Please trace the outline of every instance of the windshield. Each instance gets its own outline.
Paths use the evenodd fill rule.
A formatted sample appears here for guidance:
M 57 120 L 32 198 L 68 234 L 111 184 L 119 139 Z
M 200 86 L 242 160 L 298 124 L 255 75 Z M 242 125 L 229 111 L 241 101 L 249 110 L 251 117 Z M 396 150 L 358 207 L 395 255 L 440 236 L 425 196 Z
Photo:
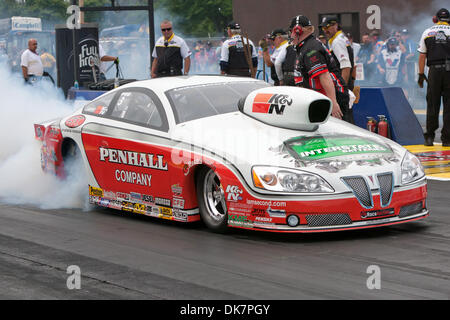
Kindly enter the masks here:
M 219 83 L 191 86 L 173 89 L 165 92 L 171 104 L 174 114 L 176 122 L 180 123 L 211 116 L 221 114 L 238 111 L 238 105 L 239 99 L 245 97 L 252 91 L 261 88 L 271 86 L 267 83 L 262 81 L 251 81 L 247 82 L 239 82 Z

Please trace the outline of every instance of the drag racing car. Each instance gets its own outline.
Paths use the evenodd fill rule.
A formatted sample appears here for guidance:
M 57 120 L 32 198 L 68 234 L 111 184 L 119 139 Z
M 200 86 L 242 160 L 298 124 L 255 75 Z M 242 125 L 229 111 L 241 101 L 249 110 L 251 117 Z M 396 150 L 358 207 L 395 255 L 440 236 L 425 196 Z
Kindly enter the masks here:
M 247 78 L 218 76 L 180 76 L 133 82 L 103 94 L 67 117 L 45 123 L 35 124 L 35 135 L 42 143 L 41 160 L 43 169 L 64 178 L 68 164 L 76 158 L 86 172 L 86 191 L 92 204 L 165 219 L 186 222 L 202 220 L 212 231 L 223 232 L 229 227 L 280 232 L 314 232 L 346 230 L 393 225 L 425 218 L 429 213 L 426 206 L 427 186 L 423 167 L 415 156 L 393 141 L 330 116 L 332 103 L 327 97 L 312 90 L 286 86 L 274 87 L 262 81 Z

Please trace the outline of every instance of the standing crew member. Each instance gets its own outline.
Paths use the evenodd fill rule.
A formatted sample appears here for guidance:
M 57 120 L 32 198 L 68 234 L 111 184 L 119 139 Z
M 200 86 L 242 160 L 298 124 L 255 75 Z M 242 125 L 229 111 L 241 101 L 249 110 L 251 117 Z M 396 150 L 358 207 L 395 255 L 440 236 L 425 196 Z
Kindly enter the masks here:
M 182 75 L 183 61 L 184 59 L 184 75 L 188 75 L 191 62 L 190 58 L 191 52 L 186 43 L 182 38 L 175 35 L 172 29 L 172 23 L 166 19 L 160 25 L 163 36 L 159 38 L 155 45 L 152 56 L 154 59 L 151 70 L 151 74 L 152 78 L 170 76 Z
M 281 62 L 277 61 L 279 58 L 280 52 L 284 49 L 289 45 L 288 40 L 288 36 L 286 32 L 282 29 L 276 29 L 270 34 L 270 38 L 274 43 L 275 49 L 271 55 L 269 55 L 268 45 L 266 40 L 261 40 L 259 43 L 263 51 L 263 59 L 267 66 L 271 68 L 271 77 L 274 82 L 275 87 L 280 85 L 280 78 L 283 79 L 282 64 Z M 279 67 L 276 70 L 276 64 Z
M 290 40 L 288 45 L 283 47 L 282 48 L 278 56 L 275 64 L 275 68 L 280 81 L 280 85 L 295 86 L 295 70 L 297 55 L 296 49 L 294 44 Z M 293 30 L 289 29 L 289 34 L 291 34 Z M 281 68 L 281 73 L 279 72 Z
M 99 72 L 100 80 L 102 81 L 106 80 L 106 74 L 105 74 L 107 70 L 106 63 L 107 62 L 113 61 L 115 65 L 119 64 L 119 60 L 118 57 L 111 56 L 107 55 L 101 44 L 99 44 L 99 53 L 100 59 Z
M 238 23 L 231 22 L 227 27 L 227 31 L 229 38 L 222 44 L 220 63 L 221 74 L 249 77 L 255 77 L 255 74 L 251 74 L 251 68 L 248 61 L 249 59 L 255 71 L 258 65 L 258 57 L 255 46 L 252 41 L 246 38 L 241 36 L 241 29 Z M 249 51 L 251 55 L 247 56 Z M 248 47 L 248 51 L 245 51 Z
M 328 39 L 328 46 L 335 59 L 338 64 L 338 66 L 341 70 L 342 78 L 343 78 L 348 89 L 353 90 L 355 74 L 354 73 L 354 57 L 353 50 L 351 44 L 349 40 L 342 31 L 340 26 L 339 26 L 337 17 L 331 16 L 323 19 L 321 26 L 323 31 Z
M 21 58 L 21 64 L 24 81 L 28 82 L 29 78 L 35 76 L 39 76 L 39 77 L 43 75 L 44 69 L 41 58 L 37 51 L 38 44 L 36 39 L 29 39 L 28 44 L 28 48 L 22 53 Z
M 350 98 L 348 92 L 344 87 L 344 83 L 337 65 L 332 55 L 320 41 L 313 36 L 314 28 L 308 18 L 302 15 L 293 18 L 291 22 L 292 38 L 297 51 L 296 77 L 295 82 L 299 85 L 325 94 L 332 102 L 332 116 L 353 123 L 353 118 L 349 110 L 349 104 Z
M 377 67 L 379 71 L 382 76 L 382 82 L 384 86 L 394 86 L 403 87 L 404 82 L 405 66 L 405 55 L 400 49 L 398 40 L 394 37 L 390 37 L 387 41 L 386 47 L 382 49 L 378 58 L 378 63 Z
M 439 127 L 439 114 L 442 95 L 443 99 L 443 127 L 441 133 L 441 137 L 442 145 L 447 147 L 450 146 L 450 24 L 450 13 L 446 8 L 441 8 L 433 19 L 436 24 L 424 31 L 419 44 L 419 73 L 418 84 L 422 89 L 424 80 L 427 80 L 428 84 L 426 97 L 427 103 L 426 131 L 424 135 L 425 139 L 425 146 L 433 146 L 433 142 L 435 137 L 435 132 Z M 428 80 L 424 73 L 425 61 L 429 67 Z

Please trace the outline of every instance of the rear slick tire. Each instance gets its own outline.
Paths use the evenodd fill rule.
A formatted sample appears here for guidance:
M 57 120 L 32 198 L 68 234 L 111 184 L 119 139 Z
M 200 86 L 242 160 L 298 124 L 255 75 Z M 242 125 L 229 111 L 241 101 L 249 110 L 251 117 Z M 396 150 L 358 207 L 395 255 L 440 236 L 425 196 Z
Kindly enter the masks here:
M 196 183 L 197 196 L 200 214 L 202 220 L 208 228 L 217 233 L 223 233 L 227 231 L 228 227 L 228 218 L 227 209 L 224 190 L 223 189 L 220 180 L 213 170 L 207 167 L 202 167 L 198 173 Z

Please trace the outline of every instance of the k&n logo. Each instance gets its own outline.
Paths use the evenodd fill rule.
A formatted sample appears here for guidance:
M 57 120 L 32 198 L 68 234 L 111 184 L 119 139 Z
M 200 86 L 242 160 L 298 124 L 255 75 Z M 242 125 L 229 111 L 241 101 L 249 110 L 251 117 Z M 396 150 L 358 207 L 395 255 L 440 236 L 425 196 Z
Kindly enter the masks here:
M 274 110 L 277 115 L 282 115 L 284 112 L 286 106 L 290 106 L 293 101 L 288 95 L 284 94 L 265 94 L 261 93 L 257 94 L 253 102 L 252 112 L 259 113 L 274 114 Z

